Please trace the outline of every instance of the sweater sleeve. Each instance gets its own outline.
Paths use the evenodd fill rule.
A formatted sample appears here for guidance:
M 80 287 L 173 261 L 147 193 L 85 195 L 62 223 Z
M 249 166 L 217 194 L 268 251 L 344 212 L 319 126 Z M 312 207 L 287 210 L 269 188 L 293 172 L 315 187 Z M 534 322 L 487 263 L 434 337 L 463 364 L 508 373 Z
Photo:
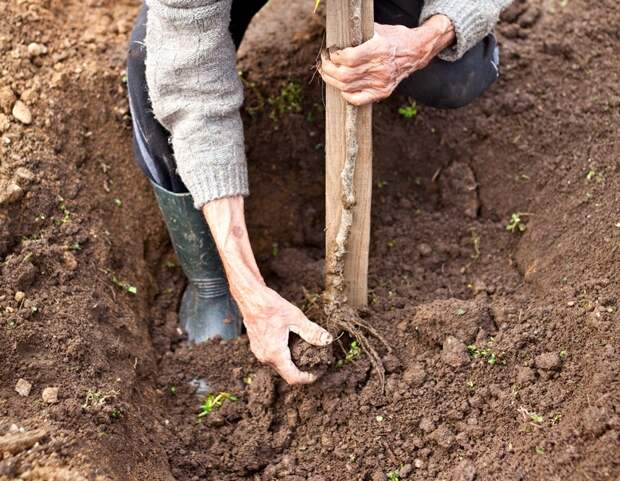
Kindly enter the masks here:
M 439 58 L 449 61 L 454 61 L 459 59 L 472 47 L 480 41 L 493 30 L 498 21 L 500 12 L 506 7 L 511 4 L 513 0 L 425 0 L 420 19 L 420 24 L 435 14 L 442 14 L 450 18 L 454 26 L 456 37 L 456 43 L 439 54 Z
M 212 200 L 228 196 L 249 195 L 243 129 L 239 109 L 243 101 L 243 87 L 236 71 L 236 51 L 229 31 L 231 0 L 147 0 L 148 9 L 146 43 L 146 77 L 155 118 L 170 131 L 178 172 L 193 197 L 196 208 Z

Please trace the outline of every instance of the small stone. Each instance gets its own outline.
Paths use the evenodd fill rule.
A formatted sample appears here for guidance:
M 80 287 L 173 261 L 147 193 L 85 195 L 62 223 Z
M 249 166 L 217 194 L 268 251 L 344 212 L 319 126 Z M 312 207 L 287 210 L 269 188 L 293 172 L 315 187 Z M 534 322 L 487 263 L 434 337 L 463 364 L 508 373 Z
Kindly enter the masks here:
M 53 404 L 58 402 L 58 400 L 59 388 L 55 387 L 48 387 L 44 389 L 42 393 L 42 397 L 43 401 L 49 404 Z
M 32 114 L 30 110 L 27 105 L 18 99 L 13 107 L 12 114 L 17 120 L 26 125 L 30 125 L 32 122 Z
M 558 353 L 554 352 L 548 352 L 539 355 L 535 359 L 535 364 L 537 368 L 545 370 L 553 370 L 558 369 L 561 365 L 561 359 Z
M 399 322 L 397 326 L 397 329 L 401 332 L 405 332 L 407 331 L 409 327 L 409 323 L 408 320 L 404 320 L 400 322 Z
M 575 306 L 576 302 L 574 301 L 568 301 L 567 304 L 568 307 L 572 307 Z
M 385 481 L 387 480 L 387 476 L 386 475 L 383 471 L 379 470 L 375 470 L 372 474 L 371 477 L 371 481 Z
M 23 291 L 17 291 L 15 294 L 14 299 L 15 297 L 15 301 L 20 302 L 25 299 L 26 295 Z
M 406 463 L 408 464 L 404 464 L 399 470 L 399 473 L 401 478 L 408 478 L 411 473 L 412 473 L 413 469 L 413 468 L 412 464 Z
M 421 386 L 424 382 L 426 378 L 426 373 L 424 367 L 421 363 L 414 363 L 406 369 L 403 375 L 403 380 L 409 385 L 415 387 Z
M 517 384 L 521 385 L 525 385 L 531 383 L 535 381 L 535 374 L 534 370 L 528 367 L 523 366 L 518 369 L 516 378 Z
M 10 87 L 6 86 L 7 87 L 0 88 L 0 111 L 6 113 L 10 113 L 12 107 L 16 101 L 16 97 L 14 93 Z
M 422 459 L 416 458 L 413 463 L 415 468 L 418 469 L 420 469 L 424 467 L 424 462 Z
M 16 182 L 12 181 L 7 186 L 3 192 L 0 192 L 0 205 L 5 204 L 9 204 L 18 201 L 22 197 L 25 192 Z
M 424 243 L 422 243 L 418 245 L 418 250 L 422 256 L 427 256 L 431 254 L 432 253 L 432 249 L 429 244 Z
M 391 353 L 386 355 L 382 358 L 382 362 L 387 373 L 393 373 L 399 371 L 401 368 L 401 363 L 397 356 Z
M 10 118 L 6 115 L 2 113 L 0 113 L 0 133 L 5 132 L 9 129 L 10 125 Z
M 46 46 L 38 43 L 32 42 L 27 46 L 28 53 L 31 59 L 32 58 L 37 57 L 42 55 L 47 54 L 48 50 Z
M 448 336 L 444 341 L 441 355 L 441 359 L 447 364 L 455 368 L 465 366 L 469 361 L 466 345 L 454 337 Z
M 422 419 L 419 424 L 419 429 L 426 433 L 429 433 L 435 430 L 436 426 L 434 422 L 429 418 L 422 418 Z
M 67 251 L 65 251 L 63 255 L 63 261 L 66 268 L 71 271 L 75 271 L 76 270 L 78 266 L 78 262 L 75 256 L 71 252 Z
M 21 377 L 17 382 L 15 388 L 15 390 L 20 396 L 25 397 L 29 396 L 30 393 L 32 388 L 32 384 Z
M 33 181 L 35 178 L 35 174 L 30 170 L 24 167 L 20 167 L 15 170 L 14 176 L 20 179 L 26 180 L 29 181 Z

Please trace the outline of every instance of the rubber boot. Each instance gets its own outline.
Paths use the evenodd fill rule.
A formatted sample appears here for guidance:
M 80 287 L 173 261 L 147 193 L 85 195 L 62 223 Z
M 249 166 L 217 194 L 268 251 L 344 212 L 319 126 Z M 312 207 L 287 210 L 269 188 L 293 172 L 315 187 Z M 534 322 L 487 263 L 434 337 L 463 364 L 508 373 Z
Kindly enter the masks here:
M 175 251 L 183 270 L 188 279 L 188 284 L 182 297 L 179 315 L 180 324 L 187 333 L 190 341 L 199 343 L 218 336 L 224 339 L 231 339 L 241 335 L 242 319 L 236 304 L 230 294 L 228 284 L 218 252 L 209 229 L 199 210 L 195 209 L 191 195 L 187 193 L 173 193 L 151 181 Z

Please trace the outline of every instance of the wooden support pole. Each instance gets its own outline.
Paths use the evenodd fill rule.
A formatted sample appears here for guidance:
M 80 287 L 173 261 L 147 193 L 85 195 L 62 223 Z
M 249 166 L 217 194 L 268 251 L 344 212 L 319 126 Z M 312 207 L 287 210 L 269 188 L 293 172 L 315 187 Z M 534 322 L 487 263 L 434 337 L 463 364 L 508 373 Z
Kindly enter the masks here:
M 343 292 L 352 308 L 367 305 L 368 293 L 367 281 L 368 273 L 368 257 L 370 238 L 370 223 L 372 180 L 372 109 L 370 105 L 358 108 L 348 105 L 338 90 L 328 85 L 326 89 L 326 252 L 327 280 L 326 284 L 329 288 L 331 282 L 329 268 L 334 262 L 337 252 L 337 239 L 340 229 L 346 202 L 343 198 L 343 192 L 341 175 L 348 155 L 354 158 L 353 185 L 354 203 L 351 210 L 352 216 L 350 229 L 346 238 L 343 279 Z M 354 46 L 372 37 L 374 28 L 373 0 L 327 0 L 327 13 L 326 46 L 340 48 Z M 351 153 L 350 145 L 354 145 L 354 153 Z

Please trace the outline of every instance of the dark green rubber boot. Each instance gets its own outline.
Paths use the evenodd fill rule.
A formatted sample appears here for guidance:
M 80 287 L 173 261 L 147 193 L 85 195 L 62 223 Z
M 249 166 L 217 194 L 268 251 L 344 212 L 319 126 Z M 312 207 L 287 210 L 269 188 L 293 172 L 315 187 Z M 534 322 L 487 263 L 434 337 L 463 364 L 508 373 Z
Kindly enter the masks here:
M 230 294 L 228 284 L 218 252 L 209 229 L 199 210 L 195 209 L 190 193 L 179 194 L 171 192 L 152 182 L 153 187 L 177 257 L 188 280 L 188 284 L 181 301 L 179 316 L 181 325 L 188 335 L 189 340 L 199 343 L 218 336 L 224 339 L 231 339 L 241 335 L 242 319 L 237 307 Z

